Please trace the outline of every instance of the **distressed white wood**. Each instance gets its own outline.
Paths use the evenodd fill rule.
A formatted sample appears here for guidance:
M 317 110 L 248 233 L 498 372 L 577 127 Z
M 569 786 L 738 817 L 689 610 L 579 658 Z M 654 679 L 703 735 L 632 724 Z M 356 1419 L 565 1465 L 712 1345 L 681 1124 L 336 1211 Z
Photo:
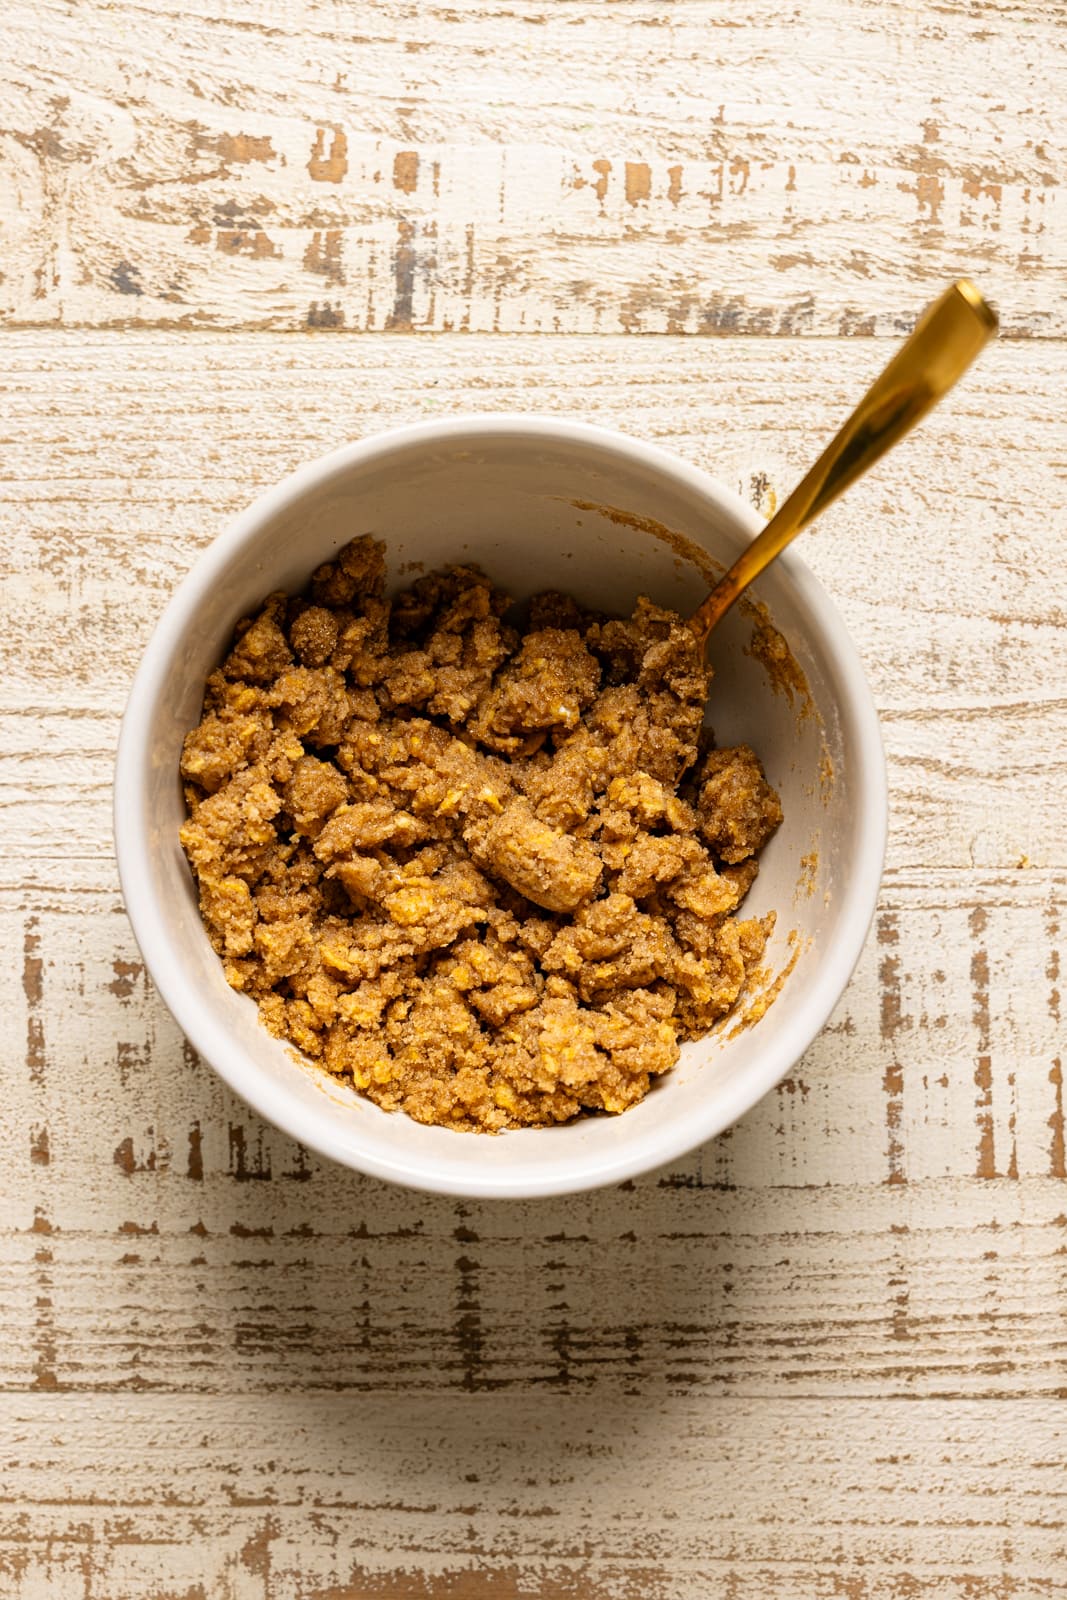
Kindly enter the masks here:
M 1056 0 L 757 0 L 596 0 L 351 4 L 347 0 L 7 1 L 0 31 L 0 915 L 0 1597 L 20 1600 L 1057 1600 L 1067 1592 L 1067 1193 L 1062 980 L 1067 872 L 1067 457 L 1062 174 L 1063 10 Z M 883 719 L 894 813 L 886 878 L 868 948 L 834 1018 L 788 1079 L 729 1134 L 668 1170 L 603 1193 L 535 1204 L 456 1203 L 394 1190 L 316 1160 L 237 1103 L 183 1042 L 148 983 L 121 906 L 109 843 L 110 769 L 125 691 L 156 616 L 197 553 L 254 493 L 337 442 L 418 417 L 503 409 L 576 414 L 662 441 L 772 511 L 942 279 L 969 269 L 999 302 L 1008 334 L 913 439 L 804 537 L 805 553 L 857 639 Z
M 1062 197 L 1062 9 L 1057 0 L 952 0 L 935 6 L 897 0 L 765 0 L 740 12 L 730 0 L 512 0 L 505 4 L 346 4 L 346 0 L 138 5 L 135 0 L 6 0 L 0 83 L 0 185 L 6 251 L 0 313 L 10 323 L 56 325 L 611 332 L 892 333 L 909 324 L 930 284 L 970 268 L 1000 301 L 1011 333 L 1063 333 L 1067 230 Z
M 620 1595 L 666 1600 L 679 1594 L 772 1595 L 778 1600 L 931 1596 L 935 1600 L 1042 1600 L 1062 1594 L 1065 1498 L 1063 1423 L 1041 1406 L 927 1404 L 918 1430 L 915 1404 L 871 1401 L 849 1403 L 830 1415 L 820 1402 L 722 1399 L 709 1407 L 681 1394 L 650 1399 L 615 1390 L 608 1402 L 561 1388 L 524 1393 L 423 1396 L 272 1396 L 264 1400 L 122 1395 L 103 1404 L 87 1396 L 8 1401 L 1 1414 L 20 1461 L 18 1483 L 33 1520 L 0 1511 L 0 1572 L 11 1600 L 120 1594 L 126 1600 L 198 1600 L 202 1593 L 252 1600 L 521 1600 L 611 1600 Z M 61 1476 L 67 1496 L 57 1504 L 53 1489 Z
M 5 477 L 0 480 L 0 569 L 13 577 L 0 594 L 0 627 L 13 659 L 0 689 L 4 770 L 13 777 L 3 849 L 36 854 L 108 848 L 110 766 L 118 713 L 140 651 L 174 583 L 225 520 L 257 492 L 317 453 L 372 428 L 456 411 L 516 409 L 576 414 L 657 439 L 703 465 L 768 511 L 795 481 L 880 364 L 880 343 L 863 340 L 692 340 L 487 337 L 420 339 L 388 336 L 352 341 L 232 336 L 218 341 L 157 333 L 123 336 L 9 334 L 3 408 Z M 1060 346 L 1023 341 L 995 345 L 969 379 L 882 470 L 857 487 L 804 539 L 804 553 L 837 600 L 864 656 L 880 708 L 894 791 L 892 865 L 1064 865 L 1062 793 L 1067 772 L 1067 593 L 1062 552 L 1067 523 Z M 45 688 L 51 670 L 64 677 L 60 700 Z M 83 797 L 76 811 L 67 803 L 72 780 Z
M 0 1386 L 8 1396 L 0 1570 L 16 1600 L 72 1593 L 204 1597 L 622 1596 L 839 1595 L 1055 1595 L 1064 1550 L 1067 1240 L 1060 974 L 1067 866 L 1062 804 L 1067 599 L 1056 546 L 1064 527 L 1064 439 L 1055 406 L 1064 363 L 1059 343 L 1001 344 L 896 460 L 829 514 L 806 550 L 859 640 L 883 715 L 895 810 L 889 865 L 872 940 L 837 1014 L 789 1079 L 727 1136 L 668 1171 L 600 1195 L 505 1206 L 410 1196 L 322 1163 L 258 1121 L 193 1057 L 148 985 L 117 894 L 108 838 L 110 764 L 125 685 L 166 594 L 229 513 L 308 455 L 375 426 L 478 407 L 575 411 L 667 442 L 771 509 L 871 371 L 878 349 L 858 340 L 420 339 L 416 386 L 407 338 L 325 343 L 266 336 L 25 332 L 3 338 L 0 625 L 9 650 L 0 696 L 6 825 L 0 837 L 0 927 L 15 960 L 0 973 L 0 1007 L 13 1070 L 0 1111 Z

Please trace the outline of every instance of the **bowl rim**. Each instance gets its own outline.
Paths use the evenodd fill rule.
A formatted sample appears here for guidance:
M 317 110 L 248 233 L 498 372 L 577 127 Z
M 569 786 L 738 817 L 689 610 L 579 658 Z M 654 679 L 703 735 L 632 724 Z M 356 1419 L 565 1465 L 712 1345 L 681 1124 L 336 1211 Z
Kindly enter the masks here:
M 255 1111 L 300 1143 L 354 1170 L 416 1190 L 469 1198 L 533 1198 L 575 1193 L 624 1181 L 678 1159 L 732 1125 L 782 1079 L 820 1033 L 854 972 L 874 917 L 889 833 L 887 772 L 878 718 L 861 659 L 831 598 L 794 548 L 777 557 L 791 587 L 817 624 L 821 646 L 847 689 L 856 753 L 857 846 L 842 913 L 788 1031 L 768 1037 L 767 1048 L 737 1083 L 727 1083 L 696 1113 L 647 1131 L 644 1139 L 570 1164 L 560 1160 L 536 1173 L 480 1168 L 475 1161 L 463 1176 L 434 1171 L 434 1160 L 419 1152 L 406 1161 L 360 1145 L 360 1137 L 325 1118 L 261 1070 L 199 1004 L 168 928 L 168 920 L 147 886 L 151 847 L 141 803 L 144 769 L 154 712 L 186 629 L 218 577 L 263 525 L 294 506 L 309 491 L 389 453 L 487 436 L 514 436 L 592 446 L 645 466 L 704 498 L 740 529 L 754 536 L 763 520 L 737 493 L 682 456 L 614 429 L 537 413 L 468 413 L 383 430 L 343 444 L 288 474 L 228 521 L 176 586 L 149 639 L 132 682 L 120 728 L 114 776 L 113 815 L 116 860 L 126 912 L 148 971 L 164 1003 L 198 1054 Z

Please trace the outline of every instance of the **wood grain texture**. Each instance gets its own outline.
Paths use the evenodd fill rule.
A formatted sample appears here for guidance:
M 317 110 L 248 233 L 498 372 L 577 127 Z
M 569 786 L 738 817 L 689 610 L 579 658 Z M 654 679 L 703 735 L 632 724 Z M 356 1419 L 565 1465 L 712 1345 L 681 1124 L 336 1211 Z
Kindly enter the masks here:
M 0 489 L 1 626 L 13 660 L 0 690 L 9 789 L 3 849 L 31 855 L 107 848 L 111 753 L 125 690 L 149 632 L 175 582 L 230 514 L 298 464 L 342 441 L 393 423 L 478 409 L 559 412 L 622 427 L 674 447 L 768 510 L 791 486 L 880 364 L 877 345 L 861 340 L 694 340 L 427 338 L 417 348 L 400 336 L 363 341 L 229 337 L 216 343 L 175 334 L 49 336 L 6 335 L 5 450 Z M 1061 552 L 1067 529 L 1067 445 L 1062 424 L 1062 360 L 1058 344 L 1001 343 L 883 472 L 860 484 L 805 539 L 805 556 L 833 594 L 862 650 L 882 716 L 894 794 L 891 865 L 990 867 L 1067 865 L 1061 793 L 1067 770 L 1067 594 Z M 54 670 L 67 690 L 59 703 L 46 689 Z M 67 803 L 72 780 L 82 796 L 76 812 Z
M 1067 1131 L 1063 981 L 1067 895 L 1067 489 L 1063 8 L 1058 0 L 684 0 L 459 0 L 453 4 L 335 0 L 6 0 L 0 32 L 0 945 L 0 1598 L 23 1600 L 1046 1600 L 1067 1598 Z M 483 410 L 575 414 L 657 440 L 710 470 L 769 515 L 942 280 L 967 269 L 999 303 L 1007 334 L 916 436 L 804 537 L 804 552 L 857 639 L 883 722 L 893 810 L 886 878 L 868 947 L 831 1023 L 785 1081 L 729 1133 L 666 1170 L 597 1194 L 533 1203 L 461 1202 L 410 1194 L 322 1162 L 255 1118 L 197 1058 L 160 1005 L 128 930 L 110 851 L 110 778 L 118 720 L 136 662 L 169 593 L 231 514 L 294 467 L 340 442 L 399 422 Z
M 1067 260 L 1061 141 L 1062 79 L 1059 0 L 949 0 L 922 6 L 911 0 L 763 0 L 740 13 L 728 0 L 509 0 L 505 5 L 303 0 L 220 9 L 209 0 L 144 7 L 135 0 L 6 0 L 0 83 L 0 210 L 5 248 L 0 314 L 8 324 L 370 330 L 891 334 L 908 326 L 934 283 L 970 269 L 1001 304 L 1009 333 L 1062 334 L 1067 326 L 1060 285 Z
M 10 1322 L 0 1327 L 0 1383 L 42 1390 L 176 1389 L 195 1393 L 327 1388 L 400 1392 L 621 1385 L 628 1391 L 801 1396 L 1067 1397 L 1067 1244 L 1057 995 L 1045 981 L 1020 994 L 1016 980 L 1045 960 L 1067 904 L 1067 874 L 892 874 L 862 967 L 828 1027 L 789 1078 L 724 1139 L 656 1176 L 605 1194 L 510 1206 L 407 1195 L 324 1163 L 251 1116 L 191 1054 L 147 983 L 106 866 L 85 863 L 64 890 L 24 882 L 0 901 L 5 948 L 24 948 L 24 966 L 4 981 L 1 998 L 32 1058 L 0 1118 L 10 1189 L 3 1257 Z
M 19 1457 L 25 1519 L 0 1509 L 0 1572 L 10 1598 L 122 1595 L 122 1600 L 268 1600 L 653 1600 L 712 1595 L 774 1596 L 776 1600 L 1052 1600 L 1063 1593 L 1065 1491 L 1062 1425 L 1041 1407 L 927 1404 L 919 1430 L 915 1406 L 873 1401 L 848 1403 L 829 1415 L 821 1403 L 723 1400 L 708 1408 L 682 1396 L 649 1400 L 620 1393 L 609 1406 L 575 1393 L 543 1390 L 517 1395 L 362 1397 L 283 1396 L 262 1403 L 133 1395 L 103 1406 L 88 1398 L 9 1399 L 1 1413 Z M 58 1504 L 53 1490 L 61 1475 L 67 1493 Z
M 1067 596 L 1057 551 L 1067 520 L 1067 446 L 1057 412 L 1064 350 L 1048 340 L 1001 344 L 892 465 L 829 513 L 805 551 L 858 638 L 882 714 L 893 785 L 893 839 L 876 925 L 857 974 L 829 1026 L 786 1082 L 727 1135 L 666 1171 L 604 1193 L 530 1204 L 460 1203 L 404 1193 L 320 1161 L 251 1115 L 192 1054 L 152 991 L 125 920 L 109 852 L 109 781 L 117 721 L 131 671 L 168 592 L 229 514 L 297 463 L 349 436 L 421 416 L 491 408 L 576 413 L 659 438 L 771 509 L 878 361 L 869 341 L 483 337 L 374 340 L 25 331 L 2 339 L 0 533 L 4 830 L 0 834 L 1 1014 L 11 1071 L 0 1113 L 0 1592 L 17 1599 L 228 1600 L 519 1600 L 701 1600 L 734 1597 L 977 1600 L 1061 1595 L 1067 1564 L 1067 1213 L 1061 988 L 1067 833 L 1060 802 L 1067 723 Z

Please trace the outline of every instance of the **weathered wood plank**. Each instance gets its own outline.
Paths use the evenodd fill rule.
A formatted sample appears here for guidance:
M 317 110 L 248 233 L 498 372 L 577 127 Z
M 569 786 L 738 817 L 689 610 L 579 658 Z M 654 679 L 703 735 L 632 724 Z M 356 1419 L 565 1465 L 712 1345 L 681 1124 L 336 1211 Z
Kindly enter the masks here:
M 0 975 L 0 1005 L 28 1066 L 13 1077 L 0 1116 L 7 1230 L 0 1234 L 0 1385 L 41 1389 L 164 1388 L 192 1392 L 333 1387 L 356 1390 L 621 1386 L 633 1392 L 803 1396 L 1067 1396 L 1067 1235 L 1058 961 L 1067 882 L 1062 874 L 895 873 L 886 884 L 875 938 L 830 1025 L 789 1078 L 724 1139 L 632 1187 L 533 1205 L 456 1202 L 402 1193 L 313 1158 L 244 1109 L 192 1055 L 146 982 L 106 864 L 80 862 L 6 889 L 0 901 L 4 948 L 24 950 L 22 970 Z
M 174 585 L 228 516 L 285 472 L 344 439 L 423 416 L 475 410 L 536 409 L 575 414 L 653 437 L 713 471 L 767 510 L 791 487 L 878 364 L 877 352 L 861 341 L 425 339 L 413 369 L 410 342 L 397 337 L 323 345 L 261 335 L 206 340 L 154 333 L 114 339 L 104 334 L 7 335 L 0 385 L 4 455 L 0 478 L 0 623 L 10 656 L 0 695 L 5 822 L 0 852 L 42 856 L 108 849 L 110 772 L 117 717 L 144 641 Z M 1067 865 L 1067 834 L 1060 797 L 1067 768 L 1067 587 L 1059 548 L 1067 529 L 1067 458 L 1061 421 L 1062 347 L 1031 342 L 993 347 L 969 381 L 877 475 L 857 488 L 804 539 L 804 554 L 838 602 L 863 653 L 883 719 L 894 800 L 890 862 L 902 866 Z
M 828 0 L 735 7 L 718 0 L 510 0 L 454 4 L 169 0 L 8 0 L 0 65 L 0 783 L 0 1037 L 8 1070 L 0 1103 L 0 1594 L 17 1600 L 1031 1600 L 1062 1597 L 1067 1566 L 1067 1173 L 1061 992 L 1067 834 L 1061 799 L 1067 743 L 1067 445 L 1064 434 L 1063 12 L 1056 0 Z M 786 1082 L 726 1136 L 669 1169 L 613 1191 L 534 1205 L 459 1203 L 397 1191 L 314 1159 L 239 1104 L 186 1047 L 146 981 L 109 860 L 109 789 L 117 717 L 141 648 L 170 590 L 228 516 L 298 463 L 377 426 L 474 409 L 547 410 L 617 425 L 677 448 L 770 512 L 878 367 L 885 349 L 942 279 L 969 269 L 999 303 L 1009 335 L 914 440 L 805 539 L 806 553 L 861 645 L 886 730 L 894 813 L 889 869 L 869 949 L 831 1024 Z M 291 336 L 315 330 L 376 333 L 374 340 Z
M 345 5 L 323 0 L 221 13 L 210 3 L 153 6 L 150 23 L 135 0 L 100 0 L 72 11 L 59 0 L 8 0 L 0 81 L 0 217 L 6 249 L 0 313 L 7 324 L 583 332 L 899 333 L 935 283 L 969 267 L 1001 302 L 1010 333 L 1063 333 L 1067 322 L 1056 286 L 1067 260 L 1067 233 L 1056 153 L 1064 91 L 1057 0 L 954 0 L 933 8 L 902 0 L 816 1 L 803 9 L 772 0 L 745 11 L 710 0 L 663 5 L 609 0 L 512 0 L 506 5 Z
M 1060 1595 L 1067 1556 L 1067 1445 L 1060 1411 L 1042 1404 L 852 1403 L 829 1415 L 821 1402 L 721 1401 L 710 1407 L 685 1399 L 619 1395 L 610 1407 L 570 1390 L 525 1394 L 362 1397 L 273 1396 L 262 1401 L 144 1396 L 98 1401 L 67 1396 L 5 1403 L 5 1493 L 0 1515 L 0 1570 L 9 1600 L 121 1595 L 123 1600 L 428 1600 L 707 1600 L 708 1596 L 772 1595 L 778 1600 L 1039 1600 Z

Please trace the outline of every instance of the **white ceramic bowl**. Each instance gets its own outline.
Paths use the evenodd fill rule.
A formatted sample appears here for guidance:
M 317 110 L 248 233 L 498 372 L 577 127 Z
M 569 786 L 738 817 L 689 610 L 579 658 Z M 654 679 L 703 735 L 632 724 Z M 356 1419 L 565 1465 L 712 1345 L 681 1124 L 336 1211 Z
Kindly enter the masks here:
M 756 589 L 806 678 L 814 710 L 804 708 L 751 652 L 753 615 L 736 609 L 713 635 L 710 716 L 719 743 L 751 742 L 781 795 L 786 820 L 766 849 L 745 911 L 779 913 L 768 957 L 774 972 L 796 963 L 764 1017 L 752 1026 L 685 1045 L 678 1066 L 626 1114 L 489 1137 L 421 1126 L 401 1114 L 389 1115 L 294 1056 L 261 1027 L 253 1003 L 229 990 L 200 920 L 193 883 L 177 839 L 184 809 L 177 770 L 183 736 L 198 719 L 204 678 L 222 657 L 235 622 L 274 589 L 299 590 L 316 566 L 357 533 L 372 532 L 387 541 L 392 576 L 407 562 L 475 561 L 517 598 L 554 586 L 607 610 L 627 613 L 641 591 L 686 613 L 708 588 L 697 566 L 647 524 L 651 520 L 728 564 L 761 524 L 737 495 L 668 452 L 613 432 L 556 419 L 498 415 L 419 424 L 341 447 L 264 494 L 217 538 L 176 591 L 150 641 L 134 682 L 122 725 L 115 781 L 115 833 L 122 888 L 137 941 L 161 995 L 191 1043 L 233 1089 L 264 1116 L 309 1147 L 363 1172 L 413 1187 L 457 1195 L 515 1197 L 565 1193 L 616 1182 L 672 1160 L 725 1129 L 781 1079 L 817 1035 L 848 982 L 870 926 L 881 873 L 887 825 L 886 776 L 876 715 L 861 665 L 837 612 L 801 559 L 787 552 Z

